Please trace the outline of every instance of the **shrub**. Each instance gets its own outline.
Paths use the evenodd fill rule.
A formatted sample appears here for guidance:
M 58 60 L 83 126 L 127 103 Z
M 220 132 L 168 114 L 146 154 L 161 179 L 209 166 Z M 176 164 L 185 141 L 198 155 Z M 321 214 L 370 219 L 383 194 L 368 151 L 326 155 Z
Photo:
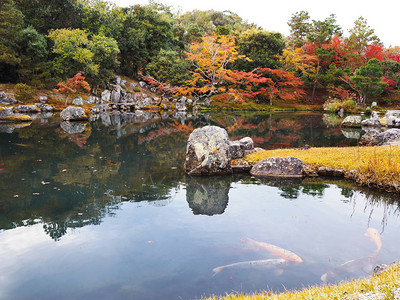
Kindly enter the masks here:
M 330 98 L 323 104 L 324 110 L 334 113 L 336 113 L 343 108 L 344 112 L 349 112 L 353 111 L 356 105 L 355 101 L 352 99 L 348 99 L 343 101 L 336 98 Z
M 20 83 L 15 86 L 15 97 L 18 101 L 25 102 L 30 101 L 28 100 L 33 100 L 35 91 L 35 88 L 25 84 Z
M 371 115 L 372 111 L 373 110 L 369 107 L 368 106 L 365 110 L 365 114 L 367 115 Z
M 134 87 L 133 90 L 135 92 L 140 92 L 141 91 L 139 87 Z

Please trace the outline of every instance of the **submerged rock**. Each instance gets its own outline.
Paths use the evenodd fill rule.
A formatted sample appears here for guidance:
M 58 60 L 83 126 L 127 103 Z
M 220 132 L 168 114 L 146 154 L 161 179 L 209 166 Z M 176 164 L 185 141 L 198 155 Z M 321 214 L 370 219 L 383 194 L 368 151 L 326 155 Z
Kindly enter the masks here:
M 305 170 L 303 169 L 307 166 L 299 159 L 294 157 L 273 157 L 262 160 L 253 166 L 250 172 L 253 176 L 279 177 L 301 177 L 305 176 Z
M 190 175 L 204 175 L 227 174 L 232 174 L 231 161 L 230 142 L 228 137 L 228 133 L 225 129 L 215 126 L 204 126 L 206 127 L 196 129 L 190 134 L 187 145 L 185 168 L 185 172 Z
M 360 116 L 347 116 L 343 121 L 341 125 L 343 127 L 361 127 L 362 117 Z
M 80 107 L 68 106 L 67 108 L 63 110 L 60 114 L 61 119 L 64 121 L 75 121 L 84 120 L 88 119 L 88 117 L 85 113 L 85 111 L 84 109 Z

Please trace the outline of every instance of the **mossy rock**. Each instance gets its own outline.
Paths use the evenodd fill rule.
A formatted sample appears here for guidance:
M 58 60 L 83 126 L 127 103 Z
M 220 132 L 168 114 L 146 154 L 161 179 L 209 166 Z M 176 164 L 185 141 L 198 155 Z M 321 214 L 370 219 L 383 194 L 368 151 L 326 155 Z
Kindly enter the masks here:
M 5 123 L 14 123 L 27 122 L 31 122 L 32 120 L 32 118 L 30 116 L 26 115 L 11 115 L 9 116 L 1 117 L 0 122 Z

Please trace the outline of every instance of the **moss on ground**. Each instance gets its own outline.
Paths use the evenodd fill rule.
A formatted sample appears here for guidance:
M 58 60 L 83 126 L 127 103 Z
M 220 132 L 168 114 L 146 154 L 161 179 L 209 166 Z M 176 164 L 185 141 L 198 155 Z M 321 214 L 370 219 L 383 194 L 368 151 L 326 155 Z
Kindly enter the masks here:
M 386 272 L 379 275 L 374 275 L 366 279 L 349 281 L 336 285 L 317 286 L 306 288 L 300 291 L 290 291 L 283 293 L 273 293 L 268 291 L 260 293 L 248 295 L 244 294 L 234 294 L 219 298 L 215 297 L 209 298 L 214 300 L 218 299 L 233 300 L 256 300 L 260 299 L 269 300 L 301 300 L 308 299 L 312 300 L 327 299 L 344 299 L 348 300 L 363 299 L 399 299 L 395 297 L 400 297 L 400 264 L 391 266 Z
M 297 157 L 312 168 L 325 167 L 343 170 L 345 177 L 356 180 L 358 183 L 372 187 L 376 187 L 390 191 L 400 192 L 400 145 L 394 146 L 353 147 L 339 147 L 311 148 L 307 150 L 289 149 L 283 149 L 259 151 L 246 156 L 244 160 L 251 164 L 253 164 L 263 159 L 271 157 Z

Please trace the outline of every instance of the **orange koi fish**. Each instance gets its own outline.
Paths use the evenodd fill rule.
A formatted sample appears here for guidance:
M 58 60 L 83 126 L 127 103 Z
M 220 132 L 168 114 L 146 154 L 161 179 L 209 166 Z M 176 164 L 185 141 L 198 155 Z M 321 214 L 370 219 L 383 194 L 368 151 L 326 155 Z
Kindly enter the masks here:
M 375 228 L 369 227 L 366 232 L 365 235 L 365 236 L 369 237 L 372 242 L 374 242 L 377 247 L 376 251 L 375 251 L 374 255 L 377 255 L 380 251 L 382 247 L 382 243 L 381 238 L 379 233 Z
M 263 242 L 259 242 L 248 238 L 251 244 L 255 245 L 259 248 L 264 249 L 268 251 L 274 255 L 276 255 L 282 258 L 283 259 L 299 263 L 302 263 L 303 261 L 298 255 L 288 250 L 279 247 L 274 245 Z
M 278 268 L 286 266 L 289 262 L 287 260 L 283 259 L 265 259 L 267 260 L 262 260 L 248 261 L 240 262 L 227 265 L 214 268 L 213 271 L 214 272 L 213 277 L 219 273 L 226 269 L 233 268 L 247 268 L 258 267 L 270 269 L 271 268 Z

